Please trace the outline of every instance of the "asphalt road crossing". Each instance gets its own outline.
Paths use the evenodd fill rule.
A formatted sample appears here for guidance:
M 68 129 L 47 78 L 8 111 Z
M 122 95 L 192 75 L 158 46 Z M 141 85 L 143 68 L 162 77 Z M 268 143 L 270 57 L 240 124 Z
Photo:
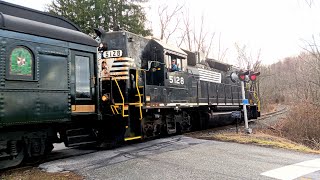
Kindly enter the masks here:
M 65 152 L 73 154 L 78 153 L 79 155 L 51 161 L 40 165 L 40 168 L 50 172 L 59 171 L 73 171 L 83 176 L 87 179 L 143 179 L 147 180 L 158 179 L 182 179 L 186 180 L 201 179 L 232 179 L 236 180 L 243 179 L 257 179 L 261 180 L 278 179 L 305 179 L 320 180 L 320 155 L 301 153 L 282 149 L 268 148 L 258 146 L 216 141 L 195 139 L 181 135 L 128 145 L 114 149 L 108 150 L 87 152 L 87 150 L 80 150 L 83 154 L 79 153 L 77 149 L 72 150 L 61 148 L 56 153 L 61 155 Z
M 315 175 L 320 173 L 316 171 L 320 171 L 320 158 L 318 159 L 316 159 L 305 161 L 298 163 L 286 166 L 268 171 L 261 174 L 261 175 L 270 177 L 283 180 L 290 180 L 295 179 L 300 177 L 303 178 L 309 178 L 306 176 L 310 175 L 312 179 L 312 176 Z M 320 179 L 320 176 L 316 177 L 314 177 Z M 313 175 L 311 174 L 314 173 Z

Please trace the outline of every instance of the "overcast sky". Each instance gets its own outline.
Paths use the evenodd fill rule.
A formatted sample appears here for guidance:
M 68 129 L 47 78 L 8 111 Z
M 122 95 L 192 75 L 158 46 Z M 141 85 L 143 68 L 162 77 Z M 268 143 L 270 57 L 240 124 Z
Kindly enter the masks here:
M 186 6 L 195 18 L 199 17 L 204 14 L 209 31 L 216 32 L 215 46 L 214 47 L 217 51 L 218 34 L 221 34 L 221 44 L 222 48 L 228 48 L 228 52 L 226 57 L 228 62 L 232 63 L 236 56 L 235 43 L 242 45 L 248 46 L 248 52 L 254 56 L 261 47 L 261 57 L 264 63 L 271 63 L 286 57 L 299 54 L 303 45 L 302 40 L 310 40 L 312 35 L 319 36 L 320 32 L 320 4 L 313 0 L 313 5 L 311 9 L 306 2 L 311 0 L 186 0 Z M 152 3 L 149 9 L 148 17 L 152 24 L 155 36 L 159 35 L 158 29 L 159 26 L 157 10 L 158 3 L 168 2 L 173 7 L 176 2 L 183 3 L 183 0 L 173 0 L 169 1 L 157 0 L 151 0 Z M 40 10 L 44 10 L 45 4 L 52 2 L 50 0 L 6 0 L 6 1 Z M 214 56 L 218 53 L 215 51 Z

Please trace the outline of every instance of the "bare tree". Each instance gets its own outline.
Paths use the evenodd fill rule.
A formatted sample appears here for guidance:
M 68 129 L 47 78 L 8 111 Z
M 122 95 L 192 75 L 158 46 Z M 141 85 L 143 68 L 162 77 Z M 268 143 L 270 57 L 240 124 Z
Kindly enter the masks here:
M 311 101 L 319 105 L 320 103 L 320 53 L 319 46 L 315 37 L 316 36 L 312 36 L 312 40 L 311 42 L 305 41 L 307 47 L 303 49 L 308 53 L 306 54 L 302 54 L 298 57 L 301 59 L 301 63 L 304 63 L 300 66 L 304 68 L 303 69 L 301 68 L 297 69 L 299 70 L 299 76 L 303 78 L 301 80 L 302 82 L 303 80 L 305 89 L 308 89 L 308 95 L 310 95 Z
M 310 8 L 314 5 L 314 1 L 312 0 L 304 0 L 305 2 Z
M 193 26 L 192 28 L 189 14 L 189 10 L 186 10 L 186 15 L 185 13 L 183 21 L 184 23 L 184 30 L 181 37 L 183 37 L 180 42 L 181 45 L 183 41 L 189 51 L 194 51 L 201 52 L 204 54 L 205 58 L 208 58 L 212 49 L 213 41 L 215 36 L 215 32 L 210 33 L 206 28 L 205 24 L 205 16 L 202 14 L 200 22 L 201 22 L 199 26 L 197 25 L 196 24 L 196 20 L 194 17 Z
M 167 4 L 163 4 L 158 7 L 158 12 L 160 23 L 160 39 L 168 43 L 171 37 L 175 37 L 175 44 L 179 47 L 192 51 L 202 52 L 206 59 L 212 54 L 213 46 L 214 42 L 215 32 L 211 32 L 206 25 L 206 19 L 204 14 L 202 14 L 201 18 L 195 17 L 191 20 L 188 8 L 184 8 L 184 4 L 182 5 L 177 4 L 174 8 L 170 8 Z M 222 50 L 220 42 L 219 44 L 219 49 L 217 58 L 222 61 L 225 57 L 228 49 Z M 219 41 L 221 41 L 221 35 L 220 33 Z
M 205 57 L 208 58 L 209 54 L 210 54 L 213 42 L 214 36 L 215 36 L 215 32 L 214 31 L 211 35 L 209 46 L 208 45 L 207 51 Z M 219 54 L 218 56 L 218 61 L 219 59 Z M 220 52 L 220 49 L 219 50 Z
M 183 27 L 184 31 L 182 32 L 182 36 L 180 45 L 184 42 L 188 50 L 192 51 L 193 50 L 192 45 L 193 47 L 192 34 L 192 30 L 189 11 L 188 9 L 185 10 L 187 11 L 182 13 L 183 19 L 183 24 L 184 22 Z
M 168 5 L 167 4 L 163 4 L 158 7 L 158 13 L 160 20 L 160 39 L 165 41 L 168 42 L 172 34 L 175 33 L 179 26 L 180 22 L 180 17 L 179 15 L 181 11 L 184 6 L 184 4 L 181 5 L 177 4 L 173 10 L 170 10 Z M 172 29 L 170 29 L 170 25 L 174 24 L 172 23 L 175 23 Z M 172 21 L 175 20 L 175 22 Z
M 235 47 L 236 47 L 238 54 L 238 58 L 237 56 L 238 62 L 239 67 L 246 69 L 248 69 L 258 71 L 260 67 L 261 63 L 260 55 L 261 53 L 261 49 L 259 49 L 256 55 L 256 57 L 252 57 L 252 53 L 248 54 L 247 50 L 247 46 L 245 45 L 241 46 L 241 47 L 236 43 L 235 42 Z
M 217 60 L 218 60 L 223 62 L 225 57 L 228 50 L 228 48 L 227 48 L 223 50 L 222 51 L 221 44 L 221 31 L 219 34 L 218 47 L 218 51 Z M 211 48 L 212 47 L 209 47 L 209 51 Z M 210 50 L 208 53 L 209 55 Z

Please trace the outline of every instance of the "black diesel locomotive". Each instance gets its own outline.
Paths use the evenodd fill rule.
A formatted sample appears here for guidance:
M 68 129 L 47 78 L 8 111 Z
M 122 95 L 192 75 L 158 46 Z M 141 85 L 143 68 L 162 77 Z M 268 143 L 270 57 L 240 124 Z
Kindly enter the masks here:
M 51 151 L 54 143 L 64 142 L 67 147 L 107 144 L 115 144 L 130 140 L 147 138 L 167 134 L 174 134 L 232 122 L 231 112 L 242 110 L 241 92 L 239 85 L 232 82 L 228 76 L 234 70 L 232 66 L 212 60 L 200 61 L 197 53 L 186 51 L 151 38 L 144 38 L 125 31 L 106 32 L 97 29 L 96 32 L 100 38 L 100 45 L 88 35 L 82 33 L 77 26 L 65 19 L 38 11 L 0 1 L 0 128 L 0 169 L 18 165 L 23 161 L 35 161 Z M 250 99 L 252 103 L 248 106 L 250 118 L 255 118 L 260 115 L 255 98 Z M 252 89 L 246 93 L 252 98 Z
M 108 117 L 117 117 L 121 120 L 117 120 L 111 123 L 122 123 L 121 128 L 117 130 L 120 139 L 128 140 L 152 137 L 163 134 L 171 134 L 180 133 L 191 130 L 202 129 L 214 126 L 232 123 L 231 113 L 234 111 L 241 111 L 242 105 L 241 90 L 239 84 L 233 83 L 230 78 L 230 73 L 236 70 L 230 65 L 208 59 L 201 62 L 197 53 L 192 52 L 168 45 L 156 39 L 141 37 L 132 33 L 124 31 L 109 32 L 107 33 L 102 30 L 95 30 L 101 39 L 100 48 L 98 49 L 99 75 L 101 86 L 100 92 L 101 98 L 100 108 L 103 119 L 111 119 Z M 249 110 L 249 118 L 257 118 L 259 111 L 256 103 L 257 99 L 251 99 L 252 104 L 248 106 Z M 110 125 L 107 127 L 114 127 L 114 125 Z M 252 90 L 251 97 L 254 97 Z

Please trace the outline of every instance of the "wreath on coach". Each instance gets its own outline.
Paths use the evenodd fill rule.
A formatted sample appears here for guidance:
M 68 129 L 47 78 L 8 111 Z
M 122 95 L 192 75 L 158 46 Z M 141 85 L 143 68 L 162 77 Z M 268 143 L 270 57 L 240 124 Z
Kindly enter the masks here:
M 33 56 L 31 51 L 24 47 L 20 46 L 13 49 L 10 55 L 10 75 L 17 75 L 28 76 L 32 76 L 32 70 Z

